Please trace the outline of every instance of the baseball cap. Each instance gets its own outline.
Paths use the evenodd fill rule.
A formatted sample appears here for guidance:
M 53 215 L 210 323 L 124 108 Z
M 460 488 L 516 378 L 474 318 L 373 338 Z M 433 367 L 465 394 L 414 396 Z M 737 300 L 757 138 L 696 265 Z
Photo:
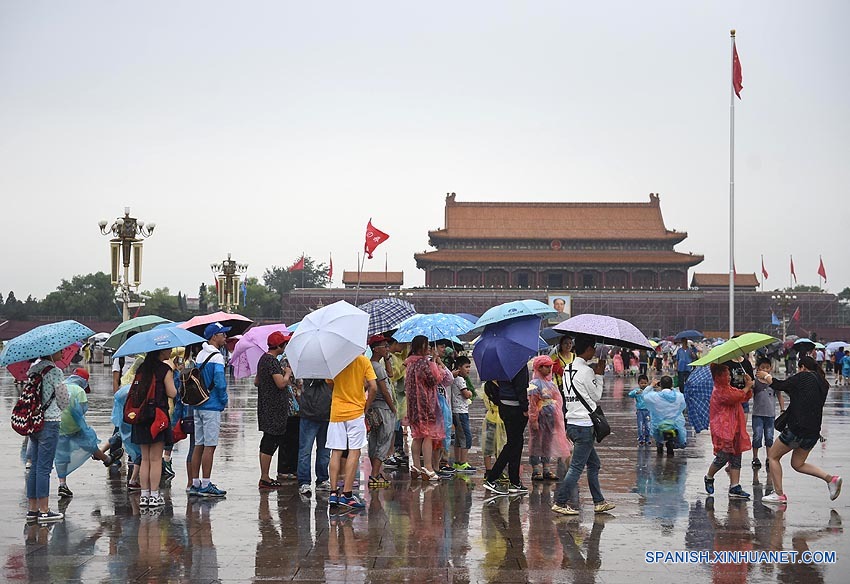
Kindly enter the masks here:
M 217 322 L 209 324 L 205 329 L 203 336 L 209 341 L 215 334 L 222 333 L 226 333 L 230 331 L 232 327 L 226 327 Z
M 89 392 L 89 381 L 90 375 L 88 370 L 84 368 L 76 368 L 72 374 L 82 378 L 85 382 L 85 386 L 82 388 L 87 392 Z
M 279 331 L 274 331 L 269 335 L 267 339 L 268 348 L 277 347 L 289 341 L 292 337 L 292 333 L 288 332 L 284 333 Z
M 376 335 L 370 336 L 367 340 L 367 346 L 372 347 L 388 341 L 388 339 L 384 335 Z

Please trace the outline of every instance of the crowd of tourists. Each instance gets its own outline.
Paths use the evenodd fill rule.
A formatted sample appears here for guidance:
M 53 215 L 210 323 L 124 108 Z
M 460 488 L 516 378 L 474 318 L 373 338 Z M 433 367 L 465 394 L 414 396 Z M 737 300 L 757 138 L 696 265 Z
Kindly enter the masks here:
M 260 357 L 253 380 L 257 395 L 259 490 L 276 490 L 295 483 L 302 498 L 325 492 L 331 509 L 362 510 L 367 504 L 358 492 L 361 450 L 367 448 L 369 475 L 365 486 L 370 490 L 390 487 L 389 471 L 407 472 L 411 480 L 437 482 L 480 472 L 468 461 L 475 434 L 483 457 L 483 485 L 491 497 L 520 496 L 528 492 L 520 469 L 527 454 L 531 481 L 558 481 L 551 510 L 562 515 L 579 515 L 578 482 L 585 473 L 595 513 L 607 513 L 616 507 L 603 496 L 595 414 L 603 397 L 606 357 L 622 360 L 627 352 L 600 349 L 593 337 L 582 335 L 562 336 L 550 354 L 539 355 L 510 379 L 492 379 L 477 387 L 470 377 L 471 362 L 456 341 L 415 336 L 409 344 L 396 341 L 389 333 L 368 337 L 369 356 L 359 355 L 331 379 L 297 379 L 285 356 L 292 333 L 275 331 L 267 337 L 267 351 Z M 44 523 L 62 520 L 62 513 L 49 508 L 51 472 L 56 467 L 59 498 L 73 498 L 68 476 L 90 458 L 110 467 L 128 458 L 128 488 L 143 509 L 163 507 L 162 478 L 174 478 L 171 455 L 175 442 L 188 441 L 186 496 L 224 499 L 228 492 L 213 481 L 223 411 L 228 407 L 227 338 L 231 328 L 215 322 L 203 330 L 204 343 L 179 349 L 164 349 L 112 362 L 114 433 L 102 442 L 86 421 L 89 373 L 82 367 L 66 378 L 56 363 L 59 353 L 36 360 L 29 369 L 30 384 L 37 383 L 43 406 L 43 427 L 29 436 L 27 451 L 27 520 Z M 775 491 L 761 499 L 765 504 L 785 504 L 789 499 L 783 488 L 782 458 L 790 452 L 792 470 L 824 480 L 833 501 L 840 494 L 842 479 L 806 461 L 821 436 L 822 414 L 829 387 L 821 361 L 807 353 L 798 359 L 798 372 L 783 380 L 774 378 L 772 359 L 761 357 L 755 365 L 745 356 L 709 366 L 710 396 L 706 404 L 714 456 L 704 478 L 705 492 L 714 495 L 716 475 L 727 467 L 730 498 L 750 499 L 739 482 L 743 453 L 752 451 L 752 467 L 761 468 L 760 449 L 766 448 L 765 463 Z M 656 370 L 657 356 L 628 353 L 638 358 L 637 386 L 627 395 L 635 400 L 638 448 L 655 445 L 659 456 L 671 455 L 688 444 L 684 415 L 692 363 L 698 355 L 686 340 L 669 362 Z M 473 429 L 468 412 L 474 398 L 484 402 L 482 427 Z M 187 398 L 192 383 L 208 390 L 201 404 Z M 747 427 L 747 408 L 752 407 L 752 436 Z M 691 383 L 703 374 L 694 371 Z

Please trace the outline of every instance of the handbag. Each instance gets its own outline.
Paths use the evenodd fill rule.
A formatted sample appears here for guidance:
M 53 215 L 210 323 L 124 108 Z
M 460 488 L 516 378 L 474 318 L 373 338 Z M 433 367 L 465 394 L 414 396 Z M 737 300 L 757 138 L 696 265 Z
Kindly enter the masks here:
M 774 427 L 776 431 L 782 432 L 786 429 L 788 422 L 787 417 L 788 413 L 787 409 L 777 417 L 774 422 Z
M 611 434 L 611 429 L 602 409 L 598 404 L 594 411 L 589 406 L 585 400 L 576 389 L 573 382 L 574 370 L 571 363 L 569 366 L 569 373 L 571 390 L 578 398 L 587 410 L 594 429 L 594 435 L 597 443 L 601 443 L 605 437 Z

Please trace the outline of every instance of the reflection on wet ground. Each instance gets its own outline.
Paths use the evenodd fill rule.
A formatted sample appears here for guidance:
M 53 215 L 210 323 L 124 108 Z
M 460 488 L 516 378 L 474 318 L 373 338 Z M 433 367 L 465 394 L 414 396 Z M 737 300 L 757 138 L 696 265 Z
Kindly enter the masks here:
M 769 487 L 765 471 L 749 469 L 750 456 L 745 453 L 741 484 L 753 493 L 753 502 L 727 499 L 725 472 L 717 476 L 717 497 L 706 497 L 701 479 L 712 457 L 709 434 L 691 436 L 688 447 L 673 458 L 657 456 L 654 448 L 637 448 L 632 399 L 622 398 L 632 381 L 608 377 L 604 406 L 615 433 L 598 448 L 603 466 L 601 481 L 607 499 L 618 505 L 611 514 L 594 515 L 586 488 L 582 490 L 582 515 L 568 519 L 550 512 L 555 483 L 531 483 L 525 466 L 529 495 L 487 500 L 480 473 L 434 485 L 411 480 L 406 473 L 395 473 L 390 489 L 363 492 L 369 507 L 360 513 L 329 515 L 326 495 L 303 499 L 294 483 L 276 492 L 258 492 L 256 404 L 252 388 L 241 382 L 232 389 L 213 477 L 229 493 L 226 500 L 193 500 L 184 493 L 186 444 L 180 443 L 174 453 L 175 480 L 166 492 L 167 506 L 157 511 L 139 509 L 136 496 L 127 496 L 124 471 L 110 473 L 92 461 L 68 477 L 76 497 L 60 506 L 67 514 L 66 520 L 51 527 L 24 526 L 25 499 L 20 438 L 5 424 L 0 434 L 2 466 L 0 545 L 4 581 L 75 582 L 351 581 L 356 582 L 645 582 L 687 578 L 691 582 L 846 582 L 850 544 L 842 529 L 842 516 L 848 516 L 848 493 L 830 503 L 825 484 L 786 468 L 787 509 L 769 508 L 758 502 Z M 646 563 L 648 551 L 835 551 L 835 563 Z M 848 387 L 832 388 L 824 417 L 824 434 L 829 440 L 816 446 L 809 461 L 831 471 L 848 476 Z M 111 399 L 106 371 L 94 370 L 89 420 L 102 438 L 108 436 Z M 0 415 L 6 418 L 16 395 L 10 376 L 0 377 Z M 481 467 L 479 455 L 471 461 Z

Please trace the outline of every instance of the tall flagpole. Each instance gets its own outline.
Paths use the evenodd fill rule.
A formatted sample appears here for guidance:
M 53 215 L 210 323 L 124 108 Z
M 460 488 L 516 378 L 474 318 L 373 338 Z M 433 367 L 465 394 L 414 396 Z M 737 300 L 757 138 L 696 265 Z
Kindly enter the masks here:
M 733 28 L 730 32 L 731 38 L 731 52 L 730 107 L 730 175 L 729 198 L 729 338 L 734 337 L 735 326 L 734 322 L 735 316 L 735 298 L 734 289 L 735 281 L 734 272 L 735 244 L 734 235 L 735 231 L 734 214 L 735 207 L 734 202 L 734 114 L 735 110 L 734 105 L 735 92 L 734 71 L 735 32 Z

